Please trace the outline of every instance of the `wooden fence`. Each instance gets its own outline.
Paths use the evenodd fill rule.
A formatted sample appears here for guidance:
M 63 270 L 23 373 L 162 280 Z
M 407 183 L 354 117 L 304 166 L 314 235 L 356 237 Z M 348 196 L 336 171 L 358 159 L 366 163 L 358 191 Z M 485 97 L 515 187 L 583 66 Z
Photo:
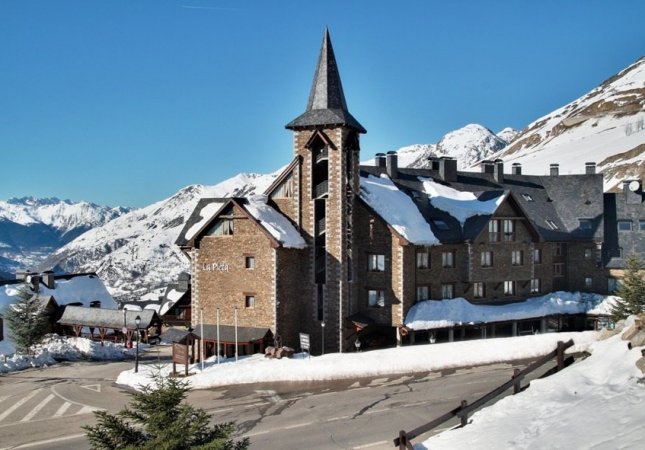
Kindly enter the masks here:
M 429 431 L 446 422 L 454 417 L 460 417 L 462 427 L 468 423 L 468 416 L 483 406 L 491 400 L 501 395 L 508 389 L 513 387 L 515 394 L 521 391 L 521 382 L 527 375 L 556 358 L 557 362 L 557 366 L 550 370 L 548 374 L 561 370 L 573 362 L 573 355 L 565 360 L 564 354 L 566 349 L 574 345 L 573 339 L 566 342 L 558 341 L 557 346 L 555 350 L 532 363 L 523 370 L 515 369 L 513 375 L 510 380 L 470 404 L 464 399 L 459 406 L 426 424 L 407 432 L 403 430 L 399 432 L 399 436 L 394 439 L 394 444 L 401 450 L 412 450 L 411 440 Z

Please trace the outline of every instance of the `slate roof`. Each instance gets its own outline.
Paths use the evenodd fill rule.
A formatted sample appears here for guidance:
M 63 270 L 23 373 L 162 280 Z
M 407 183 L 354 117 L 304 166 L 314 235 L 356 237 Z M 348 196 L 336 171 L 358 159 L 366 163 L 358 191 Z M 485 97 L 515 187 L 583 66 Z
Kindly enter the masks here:
M 645 230 L 640 230 L 640 221 L 645 221 L 645 205 L 642 191 L 637 193 L 625 192 L 604 194 L 604 202 L 605 220 L 604 224 L 605 234 L 605 241 L 603 245 L 603 262 L 606 267 L 618 269 L 626 267 L 626 258 L 631 253 L 635 253 L 641 261 L 645 261 Z M 631 230 L 626 231 L 618 230 L 618 223 L 621 219 L 631 221 Z M 630 204 L 626 200 L 626 194 L 636 196 L 636 202 Z
M 81 325 L 91 327 L 97 327 L 115 329 L 121 329 L 124 325 L 124 310 L 118 310 L 95 308 L 91 308 L 76 306 L 65 306 L 61 316 L 56 322 L 62 325 Z M 160 322 L 158 315 L 155 311 L 149 309 L 141 311 L 125 311 L 125 326 L 132 330 L 136 329 L 135 319 L 138 315 L 141 319 L 139 329 L 146 329 Z
M 237 342 L 241 343 L 252 342 L 264 339 L 267 335 L 272 336 L 270 329 L 266 328 L 258 328 L 237 326 Z M 235 326 L 220 325 L 220 342 L 235 342 Z M 216 341 L 217 339 L 217 326 L 212 324 L 203 324 L 203 340 Z M 196 325 L 195 329 L 192 332 L 201 337 L 202 330 L 200 325 Z
M 476 238 L 490 220 L 491 215 L 479 215 L 468 218 L 463 226 L 448 212 L 434 207 L 425 194 L 419 177 L 430 177 L 435 181 L 457 190 L 475 193 L 481 201 L 493 196 L 506 195 L 527 218 L 540 240 L 545 241 L 602 241 L 604 233 L 602 194 L 602 174 L 565 175 L 553 176 L 518 175 L 505 173 L 502 182 L 498 183 L 491 173 L 465 172 L 457 172 L 456 181 L 443 181 L 438 170 L 424 169 L 398 168 L 396 177 L 392 180 L 399 189 L 415 199 L 415 203 L 430 225 L 437 238 L 444 244 L 455 243 Z M 377 176 L 386 173 L 386 167 L 360 166 L 360 175 L 364 177 L 370 174 Z M 591 229 L 581 229 L 579 219 L 589 219 L 592 223 Z M 438 229 L 434 221 L 441 218 L 448 226 L 447 230 Z M 553 221 L 558 230 L 552 229 L 547 223 L 547 219 Z
M 346 102 L 338 69 L 328 29 L 325 29 L 321 50 L 307 105 L 306 111 L 287 125 L 286 128 L 294 130 L 312 128 L 323 126 L 346 126 L 352 128 L 360 133 L 366 133 L 365 128 L 349 113 Z
M 211 218 L 203 218 L 201 215 L 202 211 L 207 205 L 215 203 L 227 203 L 231 198 L 201 198 L 199 201 L 185 224 L 178 237 L 175 244 L 181 247 L 188 247 L 193 237 L 187 237 L 187 233 L 194 226 L 205 220 L 209 223 Z

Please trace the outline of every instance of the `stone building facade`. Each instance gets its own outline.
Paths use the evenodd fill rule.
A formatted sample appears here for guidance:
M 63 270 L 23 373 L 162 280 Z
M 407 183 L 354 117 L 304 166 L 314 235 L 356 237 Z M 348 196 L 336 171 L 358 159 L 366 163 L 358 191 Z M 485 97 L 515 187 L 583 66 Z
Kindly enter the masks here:
M 385 344 L 403 340 L 406 314 L 417 302 L 461 297 L 474 304 L 501 305 L 559 290 L 607 292 L 605 232 L 614 225 L 605 222 L 602 177 L 590 163 L 582 175 L 560 175 L 555 164 L 548 176 L 523 175 L 517 163 L 507 174 L 502 161 L 483 161 L 480 172 L 459 172 L 454 158 L 432 159 L 428 169 L 398 168 L 396 152 L 376 155 L 374 167 L 359 165 L 360 135 L 367 131 L 348 111 L 329 34 L 325 33 L 306 111 L 285 127 L 293 132 L 293 161 L 261 197 L 201 200 L 177 242 L 191 259 L 193 281 L 193 319 L 201 309 L 205 324 L 220 323 L 253 329 L 268 329 L 285 344 L 298 348 L 299 333 L 309 333 L 313 352 L 350 350 L 358 337 L 375 330 Z

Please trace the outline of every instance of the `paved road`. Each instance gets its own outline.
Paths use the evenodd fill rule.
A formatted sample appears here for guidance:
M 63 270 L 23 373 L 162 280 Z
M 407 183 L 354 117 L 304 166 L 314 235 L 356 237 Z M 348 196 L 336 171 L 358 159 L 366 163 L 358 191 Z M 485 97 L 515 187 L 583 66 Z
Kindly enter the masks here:
M 457 406 L 462 399 L 473 400 L 509 379 L 513 369 L 509 363 L 438 373 L 426 373 L 384 378 L 316 383 L 275 383 L 260 385 L 245 385 L 190 392 L 188 399 L 191 403 L 209 411 L 217 422 L 232 420 L 237 422 L 239 435 L 250 437 L 253 449 L 378 449 L 393 448 L 392 440 L 400 429 L 411 429 Z M 46 369 L 31 370 L 0 377 L 0 448 L 63 449 L 88 449 L 81 425 L 94 423 L 93 411 L 101 408 L 115 413 L 129 401 L 128 391 L 112 383 L 119 372 L 132 367 L 132 362 L 119 363 L 68 363 Z

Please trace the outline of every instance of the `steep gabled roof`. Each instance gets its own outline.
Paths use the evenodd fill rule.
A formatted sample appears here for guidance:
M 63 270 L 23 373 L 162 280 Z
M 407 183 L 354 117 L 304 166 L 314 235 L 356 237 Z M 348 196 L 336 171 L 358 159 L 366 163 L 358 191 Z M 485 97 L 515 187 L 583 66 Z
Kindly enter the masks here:
M 317 67 L 312 85 L 306 110 L 304 113 L 288 124 L 286 128 L 294 130 L 312 128 L 334 126 L 346 126 L 352 128 L 360 133 L 366 133 L 365 128 L 349 113 L 346 102 L 338 69 L 328 29 L 325 30 Z

